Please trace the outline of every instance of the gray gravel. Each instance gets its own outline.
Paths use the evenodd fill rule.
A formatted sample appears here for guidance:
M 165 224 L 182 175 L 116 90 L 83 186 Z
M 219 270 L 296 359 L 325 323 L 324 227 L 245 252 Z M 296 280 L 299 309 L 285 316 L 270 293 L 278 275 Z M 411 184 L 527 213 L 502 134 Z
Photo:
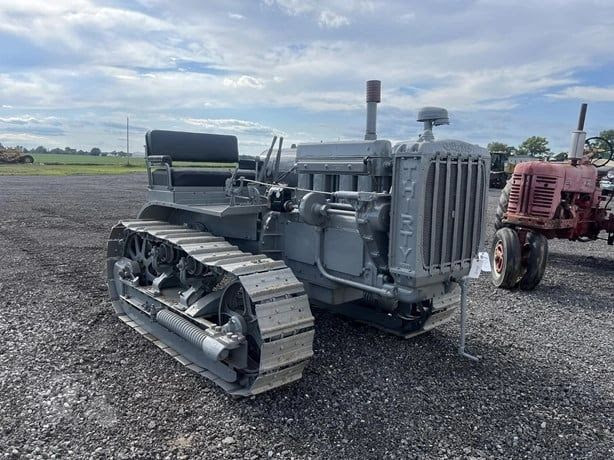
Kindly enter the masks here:
M 548 269 L 540 288 L 530 293 L 495 290 L 485 275 L 470 286 L 469 349 L 482 357 L 478 364 L 459 358 L 455 353 L 458 337 L 457 321 L 418 339 L 405 341 L 324 312 L 316 312 L 315 356 L 300 383 L 248 400 L 231 400 L 212 384 L 186 370 L 114 318 L 107 298 L 104 276 L 104 244 L 110 228 L 120 217 L 134 217 L 145 198 L 145 176 L 93 177 L 0 177 L 0 338 L 0 453 L 10 457 L 285 458 L 557 458 L 612 458 L 614 454 L 614 327 L 614 251 L 602 241 L 581 244 L 553 241 Z M 498 193 L 489 194 L 490 223 Z

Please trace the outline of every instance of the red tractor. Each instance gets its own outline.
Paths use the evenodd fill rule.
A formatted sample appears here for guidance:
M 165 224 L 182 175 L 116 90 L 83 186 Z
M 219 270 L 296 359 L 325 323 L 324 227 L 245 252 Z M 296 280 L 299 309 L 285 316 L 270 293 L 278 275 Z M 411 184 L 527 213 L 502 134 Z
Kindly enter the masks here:
M 586 134 L 583 130 L 587 104 L 582 104 L 577 130 L 572 132 L 572 142 L 568 162 L 527 162 L 516 165 L 513 174 L 500 195 L 495 224 L 496 232 L 491 248 L 492 280 L 494 285 L 501 288 L 531 290 L 537 286 L 542 278 L 546 267 L 548 248 L 548 239 L 557 238 L 575 241 L 587 241 L 597 239 L 603 230 L 607 235 L 607 244 L 614 245 L 614 215 L 608 207 L 613 198 L 605 196 L 599 187 L 598 166 L 594 153 L 605 149 L 610 155 L 606 162 L 614 159 L 614 149 L 607 139 L 596 137 L 586 139 Z

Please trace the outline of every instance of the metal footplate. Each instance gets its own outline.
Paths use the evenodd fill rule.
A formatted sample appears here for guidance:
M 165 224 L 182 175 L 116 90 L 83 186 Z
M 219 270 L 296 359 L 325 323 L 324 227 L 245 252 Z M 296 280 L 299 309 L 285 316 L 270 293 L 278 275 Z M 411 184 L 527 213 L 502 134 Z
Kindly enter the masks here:
M 120 319 L 186 367 L 213 381 L 230 394 L 241 396 L 254 395 L 298 380 L 313 353 L 313 318 L 304 288 L 284 262 L 244 252 L 224 239 L 205 232 L 161 221 L 143 220 L 122 221 L 113 228 L 108 245 L 107 264 L 109 289 L 114 307 Z M 222 301 L 234 285 L 245 300 L 243 315 L 228 315 L 229 321 L 222 325 Z M 223 277 L 224 281 L 209 290 L 205 288 L 205 274 Z M 178 273 L 189 262 L 191 276 L 188 283 L 185 273 Z M 162 249 L 166 251 L 161 264 L 159 253 Z

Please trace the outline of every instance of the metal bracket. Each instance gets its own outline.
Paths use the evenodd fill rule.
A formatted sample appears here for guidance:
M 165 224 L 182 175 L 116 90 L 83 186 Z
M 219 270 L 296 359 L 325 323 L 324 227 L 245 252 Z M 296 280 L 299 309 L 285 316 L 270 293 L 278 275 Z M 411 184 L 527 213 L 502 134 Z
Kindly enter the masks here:
M 149 185 L 152 186 L 152 180 L 151 167 L 154 166 L 155 167 L 164 166 L 167 174 L 167 178 L 168 182 L 167 187 L 169 190 L 173 190 L 172 177 L 172 158 L 168 155 L 153 155 L 146 157 L 146 163 L 149 182 Z
M 185 314 L 193 318 L 208 316 L 218 313 L 219 300 L 222 294 L 223 294 L 223 290 L 217 290 L 209 293 L 192 303 L 189 308 L 185 310 Z
M 179 300 L 179 304 L 186 309 L 190 307 L 194 302 L 196 300 L 200 298 L 204 294 L 205 290 L 201 282 L 195 281 L 189 288 L 185 290 L 180 292 Z
M 171 268 L 164 271 L 152 281 L 152 291 L 155 296 L 161 295 L 161 290 L 166 287 L 172 285 L 172 281 L 174 281 L 175 275 Z
M 479 358 L 466 352 L 465 350 L 466 334 L 467 299 L 468 279 L 467 277 L 463 277 L 457 281 L 460 287 L 461 291 L 460 321 L 460 342 L 459 346 L 458 351 L 460 355 L 475 362 L 479 361 Z

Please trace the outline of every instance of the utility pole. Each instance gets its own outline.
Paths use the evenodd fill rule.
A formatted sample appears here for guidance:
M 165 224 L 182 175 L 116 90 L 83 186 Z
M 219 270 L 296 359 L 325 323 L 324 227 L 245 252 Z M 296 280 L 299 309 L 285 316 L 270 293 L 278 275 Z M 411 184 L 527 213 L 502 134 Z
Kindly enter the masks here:
M 129 165 L 130 150 L 129 147 L 129 118 L 127 115 L 126 120 L 126 146 L 127 164 Z

